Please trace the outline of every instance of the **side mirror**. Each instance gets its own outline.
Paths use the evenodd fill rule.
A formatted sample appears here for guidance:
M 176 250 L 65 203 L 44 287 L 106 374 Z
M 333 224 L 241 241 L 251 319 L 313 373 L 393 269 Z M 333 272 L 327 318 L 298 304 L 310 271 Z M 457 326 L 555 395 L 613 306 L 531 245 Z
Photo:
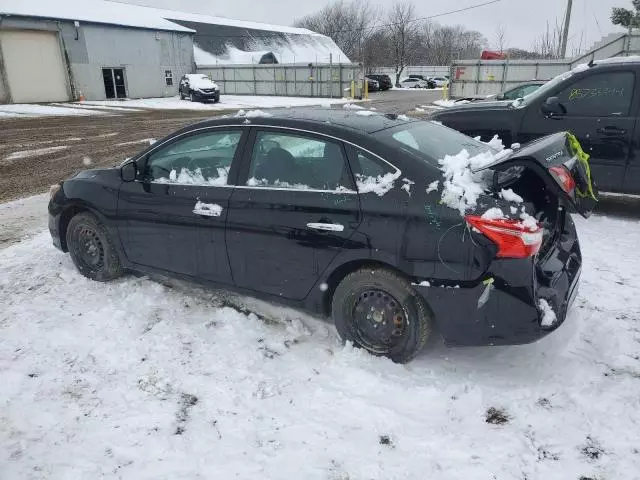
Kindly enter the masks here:
M 505 100 L 505 96 L 504 93 L 500 93 L 496 96 L 496 100 L 500 101 Z
M 545 100 L 541 107 L 543 112 L 544 113 L 549 116 L 557 116 L 566 114 L 566 108 L 560 102 L 559 97 L 550 97 Z
M 121 179 L 125 182 L 130 182 L 135 180 L 137 176 L 138 170 L 136 162 L 129 162 L 123 165 L 122 165 L 120 173 L 121 175 Z

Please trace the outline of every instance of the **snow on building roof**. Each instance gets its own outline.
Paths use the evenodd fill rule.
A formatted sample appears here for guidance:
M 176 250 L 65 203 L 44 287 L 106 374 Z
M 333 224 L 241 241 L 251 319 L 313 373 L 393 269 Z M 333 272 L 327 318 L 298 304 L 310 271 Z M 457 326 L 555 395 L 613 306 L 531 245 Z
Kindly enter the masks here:
M 265 55 L 273 55 L 278 63 L 328 63 L 331 58 L 334 63 L 350 63 L 349 59 L 331 38 L 306 29 L 230 19 L 221 17 L 148 7 L 119 2 L 114 0 L 0 0 L 0 15 L 12 15 L 67 20 L 183 32 L 196 33 L 194 53 L 196 65 L 237 64 L 259 63 Z
M 12 15 L 56 19 L 73 20 L 96 23 L 117 25 L 162 30 L 186 32 L 194 32 L 193 30 L 169 21 L 153 12 L 155 9 L 134 5 L 101 0 L 1 0 L 0 5 L 0 15 Z
M 294 34 L 313 35 L 321 35 L 306 29 L 255 22 L 236 20 L 223 17 L 161 9 L 107 0 L 1 0 L 0 5 L 0 14 L 27 16 L 46 18 L 72 20 L 165 30 L 190 32 L 194 30 L 170 21 L 177 20 L 199 23 Z

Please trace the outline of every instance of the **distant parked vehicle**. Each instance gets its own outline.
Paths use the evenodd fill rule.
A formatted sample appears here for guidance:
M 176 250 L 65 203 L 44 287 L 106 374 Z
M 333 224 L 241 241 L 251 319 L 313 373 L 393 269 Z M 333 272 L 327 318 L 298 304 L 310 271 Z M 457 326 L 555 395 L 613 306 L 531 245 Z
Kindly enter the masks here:
M 429 77 L 428 77 L 421 75 L 409 75 L 409 78 L 416 78 L 422 80 L 424 80 L 428 84 L 427 88 L 432 88 L 430 89 L 436 88 L 436 83 Z
M 402 88 L 428 88 L 428 82 L 424 80 L 417 78 L 413 78 L 409 77 L 404 79 L 399 82 L 399 86 Z
M 375 92 L 380 90 L 380 83 L 376 80 L 372 78 L 369 76 L 365 77 L 368 85 L 368 91 L 371 92 Z
M 186 74 L 181 79 L 179 87 L 179 93 L 182 100 L 189 98 L 192 102 L 201 101 L 201 102 L 210 100 L 216 103 L 220 101 L 220 90 L 217 84 L 213 82 L 210 78 L 203 74 Z
M 435 83 L 436 87 L 440 88 L 448 85 L 449 81 L 446 77 L 442 76 L 438 76 L 436 77 L 432 77 L 431 80 Z
M 393 87 L 393 83 L 389 75 L 383 75 L 373 74 L 366 77 L 371 78 L 379 82 L 380 86 L 380 90 L 385 91 L 390 89 Z

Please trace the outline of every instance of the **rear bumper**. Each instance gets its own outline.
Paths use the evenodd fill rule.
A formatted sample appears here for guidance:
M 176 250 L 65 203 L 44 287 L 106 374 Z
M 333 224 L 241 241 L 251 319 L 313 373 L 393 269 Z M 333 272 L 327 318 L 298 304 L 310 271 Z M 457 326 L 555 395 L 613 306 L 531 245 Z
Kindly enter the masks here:
M 569 309 L 577 295 L 582 262 L 579 244 L 573 223 L 569 217 L 565 231 L 543 258 L 529 259 L 506 259 L 494 261 L 480 284 L 467 288 L 435 287 L 415 286 L 416 291 L 425 299 L 433 311 L 438 328 L 449 345 L 511 345 L 531 343 L 545 336 L 559 327 L 565 320 Z M 540 299 L 546 300 L 555 312 L 557 320 L 553 325 L 546 327 L 541 326 L 542 316 L 537 306 Z

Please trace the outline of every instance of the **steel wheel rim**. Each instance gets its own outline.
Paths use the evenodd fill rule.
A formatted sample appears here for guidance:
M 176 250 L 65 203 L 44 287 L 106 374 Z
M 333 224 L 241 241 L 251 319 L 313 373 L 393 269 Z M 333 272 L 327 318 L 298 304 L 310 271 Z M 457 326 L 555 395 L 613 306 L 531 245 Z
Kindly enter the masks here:
M 98 269 L 104 266 L 104 246 L 98 234 L 93 228 L 86 226 L 81 226 L 77 232 L 75 245 L 76 255 L 85 265 L 93 269 Z
M 406 311 L 397 299 L 383 290 L 372 288 L 361 291 L 353 307 L 352 314 L 355 338 L 360 345 L 373 353 L 385 355 L 391 352 L 403 343 L 408 333 L 408 316 Z

